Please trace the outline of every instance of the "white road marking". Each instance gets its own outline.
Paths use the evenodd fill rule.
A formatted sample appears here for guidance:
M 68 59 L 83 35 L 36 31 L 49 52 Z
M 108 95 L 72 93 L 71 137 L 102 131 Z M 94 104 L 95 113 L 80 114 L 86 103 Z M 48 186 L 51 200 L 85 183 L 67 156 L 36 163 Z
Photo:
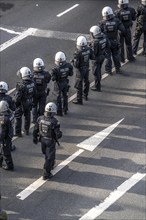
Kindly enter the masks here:
M 0 46 L 0 52 L 2 52 L 2 51 L 16 43 L 30 35 L 31 35 L 38 29 L 30 28 L 29 29 L 21 33 L 23 34 L 16 36 L 8 41 L 4 43 L 1 45 Z
M 23 33 L 21 32 L 16 32 L 12 30 L 6 28 L 0 27 L 0 31 L 1 30 L 5 31 L 11 34 L 21 35 Z
M 47 180 L 43 180 L 41 176 L 40 178 L 30 185 L 25 189 L 17 195 L 16 196 L 18 199 L 23 200 L 25 199 L 31 194 L 44 184 Z M 69 157 L 64 161 L 62 162 L 56 167 L 52 170 L 52 174 L 55 175 L 57 173 L 73 160 L 83 152 L 85 151 L 81 149 L 79 149 L 79 150 L 74 153 L 74 154 Z
M 77 147 L 79 147 L 89 151 L 93 151 L 108 135 L 124 120 L 124 118 L 122 119 L 117 122 L 106 128 L 100 132 L 97 133 L 89 138 L 78 144 L 77 143 Z
M 48 180 L 43 180 L 41 176 L 39 179 L 34 182 L 21 192 L 15 196 L 19 199 L 22 200 L 24 200 L 25 199 L 40 187 Z M 86 144 L 86 148 L 87 150 L 91 150 L 91 148 L 93 149 L 92 150 L 96 148 L 101 142 L 102 141 L 106 138 L 110 131 L 110 133 L 111 133 L 113 129 L 117 126 L 119 126 L 117 125 L 125 119 L 121 119 L 121 120 L 114 124 L 108 127 L 107 130 L 105 129 L 99 133 L 100 140 L 99 142 L 96 138 L 96 147 L 93 141 L 90 140 L 95 138 L 94 137 L 93 135 L 90 139 L 89 146 L 88 148 L 87 143 Z M 80 149 L 77 151 L 66 159 L 66 160 L 63 161 L 56 167 L 51 171 L 54 176 L 57 173 L 78 156 L 85 151 L 82 149 Z M 91 142 L 94 144 L 93 148 L 90 146 Z M 104 133 L 105 135 L 101 137 L 101 135 L 100 133 Z M 96 133 L 97 137 L 98 137 L 98 132 L 97 135 Z M 88 138 L 87 141 L 88 143 Z M 82 147 L 82 142 L 81 145 Z M 78 146 L 81 144 L 77 145 Z M 85 141 L 86 143 L 86 140 Z
M 137 173 L 135 174 L 119 186 L 117 189 L 110 193 L 110 195 L 101 203 L 97 206 L 94 207 L 90 210 L 84 215 L 78 220 L 93 220 L 99 216 L 114 203 L 120 198 L 130 189 L 141 180 L 146 176 L 146 173 L 142 174 L 143 173 Z
M 79 6 L 79 4 L 76 4 L 74 5 L 68 9 L 63 12 L 58 14 L 58 15 L 55 16 L 60 17 L 73 9 Z

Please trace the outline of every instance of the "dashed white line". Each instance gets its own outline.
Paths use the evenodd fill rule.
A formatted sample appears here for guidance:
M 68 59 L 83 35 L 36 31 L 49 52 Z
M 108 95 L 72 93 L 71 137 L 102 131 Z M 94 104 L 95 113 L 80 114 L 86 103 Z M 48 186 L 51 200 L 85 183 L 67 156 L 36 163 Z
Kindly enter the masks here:
M 60 17 L 73 9 L 79 6 L 79 4 L 76 4 L 74 5 L 68 9 L 63 12 L 58 14 L 58 15 L 55 16 Z
M 146 176 L 146 173 L 142 174 L 143 173 L 137 173 L 135 174 L 119 186 L 117 189 L 110 193 L 110 195 L 101 203 L 99 205 L 94 207 L 90 210 L 78 220 L 93 220 L 99 216 L 114 203 L 121 197 L 136 184 Z

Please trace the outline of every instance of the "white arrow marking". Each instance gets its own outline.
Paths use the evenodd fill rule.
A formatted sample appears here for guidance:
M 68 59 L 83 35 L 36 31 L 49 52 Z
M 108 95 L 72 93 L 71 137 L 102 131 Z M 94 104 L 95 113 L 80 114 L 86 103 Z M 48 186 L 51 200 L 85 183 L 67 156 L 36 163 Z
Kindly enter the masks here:
M 43 180 L 41 176 L 39 179 L 38 179 L 34 182 L 21 192 L 15 196 L 19 199 L 22 200 L 26 199 L 30 194 L 31 194 L 44 184 L 47 180 Z M 56 167 L 51 171 L 54 176 L 57 173 L 73 160 L 83 152 L 85 151 L 81 149 L 79 149 L 79 150 L 74 153 L 74 154 L 69 157 L 64 161 L 62 162 Z
M 46 180 L 44 181 L 41 176 L 39 179 L 34 182 L 21 192 L 15 196 L 21 200 L 24 200 L 26 198 L 40 187 L 46 182 Z M 106 138 L 107 135 L 112 132 L 113 129 L 118 126 L 118 125 L 124 118 L 122 119 L 116 123 L 112 125 L 88 139 L 86 145 L 87 145 L 89 139 L 95 139 L 94 136 L 98 136 L 98 134 L 100 134 L 99 136 L 100 138 L 100 142 L 99 139 L 97 143 L 97 139 L 96 141 L 96 147 L 95 145 L 93 141 L 90 141 L 90 146 L 88 146 L 88 150 L 92 148 L 91 143 L 93 143 L 94 145 L 92 149 L 94 148 L 94 149 L 100 144 L 102 140 Z M 79 149 L 79 150 L 69 157 L 64 161 L 59 164 L 53 171 L 52 169 L 52 174 L 55 175 L 57 173 L 78 156 L 85 151 L 83 149 Z M 101 134 L 105 134 L 103 135 L 101 137 Z M 78 147 L 80 144 L 77 145 Z M 84 141 L 85 143 L 86 141 L 86 140 Z M 83 143 L 82 141 L 81 146 L 82 144 Z
M 82 142 L 77 145 L 77 147 L 79 147 L 89 151 L 93 151 L 108 135 L 124 120 L 124 118 L 122 119 L 117 122 L 113 124 L 107 128 L 98 133 L 97 133 L 91 137 Z
M 20 35 L 16 36 L 13 38 L 9 40 L 1 45 L 0 46 L 0 52 L 1 52 L 7 48 L 20 41 L 21 40 L 22 40 L 28 36 L 34 34 L 34 31 L 35 33 L 37 29 L 33 28 L 29 28 L 29 29 L 21 33 Z
M 97 206 L 96 206 L 89 210 L 86 214 L 82 216 L 79 220 L 93 220 L 103 213 L 103 212 L 119 199 L 121 197 L 131 188 L 136 184 L 142 179 L 146 176 L 146 173 L 142 174 L 141 173 L 137 173 L 120 185 L 117 189 L 110 193 L 110 195 L 101 203 Z

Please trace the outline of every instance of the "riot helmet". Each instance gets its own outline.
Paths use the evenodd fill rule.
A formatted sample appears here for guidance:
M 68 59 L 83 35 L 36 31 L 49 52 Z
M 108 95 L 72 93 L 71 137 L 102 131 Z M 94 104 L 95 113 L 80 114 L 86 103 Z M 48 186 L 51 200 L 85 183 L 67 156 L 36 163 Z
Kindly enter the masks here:
M 78 37 L 76 41 L 77 48 L 80 49 L 84 49 L 87 45 L 87 41 L 86 37 L 81 35 L 81 36 Z
M 113 11 L 111 7 L 107 6 L 103 8 L 102 11 L 102 15 L 104 20 L 111 20 L 109 19 L 113 18 Z
M 118 0 L 118 7 L 121 8 L 127 8 L 129 3 L 129 0 Z
M 2 81 L 0 83 L 0 93 L 7 93 L 8 91 L 8 84 L 6 82 Z
M 17 73 L 17 75 L 21 77 L 22 80 L 30 80 L 32 78 L 32 74 L 30 69 L 27 67 L 22 67 Z
M 51 102 L 49 102 L 45 107 L 45 114 L 44 112 L 45 116 L 49 116 L 52 115 L 52 116 L 56 114 L 57 114 L 57 107 L 55 103 Z
M 90 29 L 90 33 L 93 38 L 94 38 L 99 35 L 101 34 L 101 30 L 99 26 L 92 26 Z
M 141 4 L 145 6 L 146 6 L 146 0 L 141 0 Z
M 3 100 L 1 101 L 0 102 L 0 113 L 4 113 L 8 111 L 9 110 L 9 106 L 7 102 Z
M 39 72 L 43 70 L 44 70 L 45 67 L 44 62 L 41 58 L 35 58 L 33 62 L 33 69 L 35 72 Z
M 66 57 L 64 52 L 60 51 L 56 53 L 55 58 L 55 63 L 57 66 L 61 66 L 65 64 L 66 62 Z

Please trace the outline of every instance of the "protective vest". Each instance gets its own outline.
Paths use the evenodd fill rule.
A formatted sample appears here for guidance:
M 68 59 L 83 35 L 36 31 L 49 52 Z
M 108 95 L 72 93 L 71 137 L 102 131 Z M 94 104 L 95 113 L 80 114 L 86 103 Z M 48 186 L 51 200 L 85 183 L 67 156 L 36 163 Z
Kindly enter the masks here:
M 121 9 L 119 12 L 120 16 L 120 19 L 125 27 L 127 28 L 131 26 L 132 25 L 132 21 L 131 12 L 128 8 L 128 10 Z
M 93 43 L 92 44 L 92 45 L 94 56 L 93 55 L 94 59 L 98 58 L 100 55 L 104 55 L 106 47 L 107 41 L 105 37 L 102 37 L 94 39 Z
M 52 122 L 50 121 L 44 120 L 42 118 L 39 124 L 39 130 L 40 134 L 42 137 L 53 138 L 53 133 L 54 127 Z
M 74 61 L 74 65 L 76 68 L 89 67 L 89 60 L 91 55 L 90 48 L 86 47 L 88 48 L 86 48 L 82 50 L 78 50 L 75 54 Z
M 61 82 L 62 81 L 66 81 L 67 77 L 68 79 L 69 71 L 69 67 L 65 67 L 63 68 L 58 68 L 58 72 L 57 81 Z
M 44 84 L 45 78 L 44 74 L 40 73 L 35 73 L 33 79 L 34 77 L 34 79 L 36 86 L 40 87 L 41 86 Z
M 107 21 L 106 21 L 104 29 L 105 29 L 104 33 L 106 33 L 109 39 L 113 39 L 117 38 L 118 30 L 117 24 L 115 20 L 110 20 L 112 21 L 109 20 Z
M 34 83 L 33 82 L 29 84 L 25 84 L 24 95 L 23 96 L 22 103 L 27 106 L 31 106 L 32 105 L 34 90 Z

